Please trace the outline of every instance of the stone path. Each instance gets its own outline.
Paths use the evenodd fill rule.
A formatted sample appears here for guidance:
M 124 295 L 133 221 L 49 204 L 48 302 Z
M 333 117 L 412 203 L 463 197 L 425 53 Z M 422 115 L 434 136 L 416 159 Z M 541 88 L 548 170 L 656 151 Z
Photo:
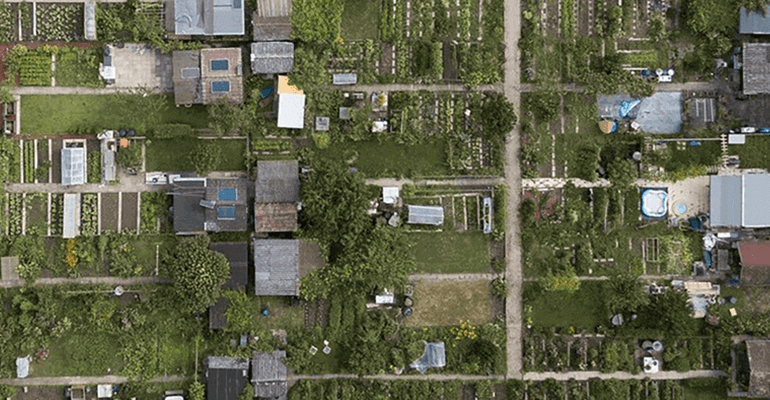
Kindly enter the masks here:
M 172 282 L 169 278 L 151 277 L 138 277 L 130 278 L 108 277 L 81 277 L 79 278 L 40 278 L 35 281 L 35 285 L 56 285 L 69 284 L 96 285 L 100 284 L 112 286 L 123 286 L 147 284 L 166 283 Z M 23 286 L 25 282 L 20 279 L 15 280 L 4 280 L 0 281 L 0 288 L 6 288 Z
M 73 377 L 39 377 L 19 379 L 0 379 L 0 384 L 16 386 L 59 386 L 82 385 L 115 384 L 121 384 L 130 381 L 126 377 L 111 375 L 106 376 L 88 377 L 75 376 Z M 190 378 L 187 376 L 166 376 L 149 379 L 150 382 L 169 382 L 182 381 Z
M 24 192 L 29 193 L 33 192 L 50 193 L 94 193 L 143 192 L 156 190 L 154 186 L 146 184 L 144 173 L 132 176 L 121 174 L 119 183 L 107 185 L 97 184 L 86 184 L 71 186 L 64 186 L 58 183 L 39 183 L 35 184 L 17 183 L 6 184 L 6 192 Z
M 412 281 L 430 282 L 447 281 L 464 281 L 487 280 L 492 280 L 498 277 L 498 274 L 488 273 L 461 273 L 459 274 L 413 274 L 409 275 L 409 280 Z
M 506 143 L 506 157 L 505 178 L 509 187 L 507 203 L 507 226 L 505 240 L 505 251 L 507 264 L 506 273 L 506 280 L 510 286 L 510 293 L 506 300 L 505 307 L 507 338 L 507 378 L 518 379 L 522 377 L 522 342 L 521 338 L 522 320 L 522 270 L 521 247 L 519 236 L 518 208 L 521 195 L 521 175 L 519 158 L 520 138 L 519 125 L 517 124 L 509 136 Z M 518 45 L 521 31 L 521 2 L 517 0 L 506 0 L 504 14 L 505 37 L 504 94 L 514 107 L 515 114 L 520 117 L 520 95 L 521 91 L 520 82 L 520 57 Z
M 443 179 L 439 180 L 429 179 L 422 179 L 418 180 L 390 178 L 368 179 L 364 180 L 367 184 L 381 186 L 396 186 L 400 187 L 406 184 L 415 185 L 435 185 L 458 186 L 493 186 L 497 184 L 506 183 L 505 178 L 493 177 L 458 177 L 454 179 Z
M 633 374 L 626 372 L 619 372 L 608 374 L 602 373 L 598 371 L 581 371 L 559 372 L 531 372 L 524 374 L 523 380 L 541 381 L 548 379 L 554 379 L 560 381 L 573 380 L 588 380 L 593 378 L 606 379 L 618 379 L 625 380 L 632 379 L 641 380 L 649 378 L 655 380 L 677 380 L 697 378 L 718 378 L 729 376 L 720 370 L 694 370 L 686 372 L 663 371 L 653 374 Z

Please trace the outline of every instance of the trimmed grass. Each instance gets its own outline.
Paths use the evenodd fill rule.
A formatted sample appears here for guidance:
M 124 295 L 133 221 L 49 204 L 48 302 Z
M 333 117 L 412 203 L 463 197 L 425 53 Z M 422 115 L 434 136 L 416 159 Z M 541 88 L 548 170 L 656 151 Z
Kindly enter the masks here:
M 349 161 L 354 160 L 352 165 L 367 177 L 411 177 L 445 175 L 451 174 L 446 156 L 446 142 L 439 140 L 435 140 L 416 145 L 404 145 L 392 142 L 381 143 L 373 141 L 348 142 L 332 146 L 318 152 L 324 157 L 338 158 Z
M 725 384 L 725 380 L 718 378 L 714 378 L 710 379 L 706 378 L 698 378 L 696 379 L 682 380 L 680 383 L 683 388 L 684 400 L 726 400 L 732 398 L 727 396 L 728 385 Z
M 106 129 L 135 128 L 142 121 L 147 121 L 148 114 L 155 114 L 158 124 L 179 123 L 187 124 L 195 128 L 206 128 L 208 124 L 208 114 L 205 106 L 197 105 L 190 108 L 176 107 L 172 95 L 152 95 L 144 98 L 140 95 L 21 95 L 21 105 L 22 115 L 21 119 L 22 133 L 61 134 L 84 128 Z M 155 111 L 150 103 L 156 101 L 160 106 L 160 111 Z
M 740 159 L 740 168 L 770 168 L 770 136 L 747 136 L 745 145 L 729 146 L 728 151 L 729 155 L 738 155 Z
M 379 35 L 379 25 L 380 1 L 356 0 L 344 0 L 344 8 L 342 16 L 342 35 L 345 40 L 377 39 Z
M 146 144 L 146 165 L 148 171 L 190 171 L 195 169 L 189 159 L 189 155 L 198 143 L 205 141 L 214 143 L 221 148 L 222 153 L 219 166 L 214 170 L 221 171 L 237 171 L 245 169 L 245 160 L 244 155 L 246 148 L 246 141 L 233 139 L 188 139 L 184 140 L 171 139 L 167 140 L 154 140 Z
M 56 376 L 99 376 L 111 374 L 107 372 L 108 368 L 114 373 L 120 370 L 123 363 L 122 358 L 116 345 L 119 340 L 118 335 L 111 335 L 86 326 L 82 328 L 69 331 L 60 337 L 51 339 L 48 358 L 43 362 L 34 362 L 29 375 L 33 377 Z
M 411 250 L 415 258 L 416 271 L 420 273 L 450 273 L 473 272 L 483 273 L 488 271 L 490 267 L 490 262 L 488 246 L 488 236 L 478 232 L 461 233 L 451 232 L 443 232 L 441 233 L 410 233 L 408 236 L 415 245 Z
M 491 317 L 490 292 L 490 282 L 486 280 L 477 280 L 475 281 L 463 281 L 415 282 L 414 300 L 415 304 L 413 315 L 406 319 L 404 323 L 406 327 L 443 326 L 452 326 L 457 325 L 463 320 L 468 320 L 475 325 L 481 325 L 490 321 Z
M 609 323 L 600 317 L 602 307 L 601 290 L 602 282 L 592 281 L 582 281 L 580 289 L 572 295 L 561 292 L 552 292 L 540 291 L 534 298 L 525 300 L 527 305 L 531 305 L 534 325 L 549 327 L 582 327 L 590 332 L 598 325 Z M 529 283 L 527 286 L 536 284 Z

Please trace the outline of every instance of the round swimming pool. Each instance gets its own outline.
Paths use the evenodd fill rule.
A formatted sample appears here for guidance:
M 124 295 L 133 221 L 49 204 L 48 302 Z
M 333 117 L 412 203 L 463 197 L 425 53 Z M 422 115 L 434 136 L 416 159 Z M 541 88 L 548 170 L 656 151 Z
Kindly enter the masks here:
M 645 189 L 642 194 L 642 198 L 641 211 L 645 216 L 653 218 L 661 218 L 666 216 L 667 212 L 667 194 L 664 190 L 654 189 Z

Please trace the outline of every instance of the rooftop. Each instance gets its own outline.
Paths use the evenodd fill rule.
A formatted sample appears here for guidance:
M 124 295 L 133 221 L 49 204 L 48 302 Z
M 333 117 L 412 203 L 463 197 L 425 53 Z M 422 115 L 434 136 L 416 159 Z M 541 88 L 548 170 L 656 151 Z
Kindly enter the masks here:
M 442 206 L 427 206 L 407 205 L 408 215 L 408 223 L 413 224 L 442 225 L 444 220 L 444 211 Z
M 291 13 L 291 0 L 264 0 L 257 2 L 257 9 L 253 16 L 253 39 L 256 41 L 268 41 L 291 40 L 291 24 L 289 16 Z
M 770 174 L 745 174 L 743 175 L 716 175 L 710 177 L 710 215 L 712 227 L 738 227 L 755 228 L 770 227 L 770 211 L 764 204 L 765 199 L 770 198 Z
M 770 341 L 766 340 L 747 340 L 746 343 L 750 370 L 749 393 L 750 397 L 766 397 L 770 396 Z
M 255 202 L 260 203 L 295 203 L 300 200 L 299 193 L 300 182 L 299 181 L 299 169 L 298 162 L 294 160 L 286 160 L 282 161 L 257 161 L 257 174 L 255 198 Z
M 770 285 L 770 241 L 761 241 L 757 242 L 740 242 L 738 246 L 739 254 L 742 266 L 741 271 L 741 284 L 747 286 Z
M 770 43 L 744 43 L 743 48 L 743 93 L 747 95 L 770 93 Z
M 245 34 L 245 22 L 243 0 L 173 0 L 173 11 L 174 33 L 178 35 L 205 36 L 223 36 L 227 35 L 238 36 Z
M 209 104 L 219 101 L 225 101 L 238 104 L 243 102 L 243 83 L 241 53 L 241 48 L 212 48 L 210 49 L 176 51 L 172 53 L 174 92 L 176 104 Z
M 298 226 L 297 219 L 297 206 L 293 203 L 255 203 L 255 228 L 256 232 L 292 232 L 296 230 Z
M 261 296 L 299 296 L 299 251 L 300 247 L 299 240 L 281 239 L 255 239 L 253 243 L 253 250 L 255 274 L 255 294 Z
M 231 269 L 230 279 L 225 283 L 224 288 L 229 289 L 245 288 L 247 284 L 248 268 L 248 242 L 217 242 L 210 245 L 210 249 L 223 254 L 227 259 Z
M 752 10 L 750 11 L 745 7 L 740 7 L 740 21 L 739 30 L 741 34 L 770 35 L 770 5 L 768 5 L 764 13 Z
M 187 234 L 205 232 L 245 231 L 248 227 L 247 190 L 248 181 L 241 178 L 207 179 L 201 178 L 200 180 L 186 181 L 175 181 L 170 192 L 173 196 L 174 212 L 174 231 L 179 234 Z M 236 197 L 231 197 L 234 191 Z M 220 195 L 227 192 L 226 196 Z
M 84 184 L 86 183 L 86 151 L 85 147 L 63 147 L 61 151 L 61 171 L 62 185 L 66 186 Z
M 252 73 L 257 74 L 266 74 L 289 73 L 293 71 L 294 55 L 294 44 L 290 42 L 260 42 L 251 44 L 251 63 Z
M 281 350 L 276 350 L 271 353 L 262 353 L 254 352 L 252 359 L 252 381 L 255 391 L 255 397 L 285 399 L 287 394 L 287 376 L 288 370 L 283 360 L 286 358 L 286 352 Z
M 205 373 L 207 384 L 207 400 L 237 400 L 238 396 L 243 390 L 248 380 L 249 360 L 226 357 L 219 357 L 209 356 L 204 361 L 204 365 L 206 369 Z

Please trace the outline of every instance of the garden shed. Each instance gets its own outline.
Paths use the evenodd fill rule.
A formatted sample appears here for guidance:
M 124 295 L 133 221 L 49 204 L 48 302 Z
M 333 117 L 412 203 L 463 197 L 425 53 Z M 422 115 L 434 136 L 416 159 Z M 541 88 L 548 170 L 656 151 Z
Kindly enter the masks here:
M 61 171 L 62 185 L 66 186 L 77 185 L 86 183 L 86 150 L 85 143 L 83 147 L 66 147 L 66 143 L 61 152 Z
M 243 102 L 243 83 L 241 53 L 241 48 L 212 48 L 208 49 L 177 51 L 172 52 L 172 62 L 175 102 L 177 105 L 208 104 L 223 100 L 230 103 L 239 104 Z
M 438 342 L 436 343 L 425 343 L 424 351 L 421 357 L 410 365 L 409 367 L 417 370 L 424 374 L 428 368 L 434 367 L 439 368 L 446 366 L 445 342 Z
M 287 376 L 288 370 L 284 362 L 286 356 L 286 352 L 282 350 L 276 350 L 271 353 L 258 352 L 254 352 L 252 358 L 252 382 L 254 389 L 255 397 L 285 400 L 288 392 L 287 381 Z
M 259 296 L 299 296 L 300 264 L 300 240 L 288 239 L 254 239 L 253 244 L 253 250 L 255 277 L 255 294 Z
M 770 394 L 770 340 L 746 340 L 746 346 L 749 364 L 750 374 L 748 393 L 750 397 L 762 397 L 767 398 Z
M 357 82 L 357 73 L 336 73 L 332 75 L 333 79 L 333 85 L 355 85 Z
M 429 206 L 407 205 L 408 217 L 407 223 L 412 224 L 422 224 L 439 226 L 443 224 L 444 220 L 444 211 L 442 206 Z
M 753 95 L 770 93 L 770 57 L 767 56 L 770 51 L 770 43 L 744 43 L 743 48 L 743 93 L 746 95 Z
M 97 136 L 100 140 L 102 176 L 102 184 L 116 180 L 116 172 L 117 168 L 116 163 L 116 152 L 117 142 L 114 136 L 115 132 L 111 130 L 103 132 Z
M 741 286 L 765 286 L 770 285 L 770 241 L 744 241 L 738 243 L 738 251 L 742 266 L 740 276 Z
M 248 242 L 215 242 L 210 245 L 210 249 L 225 255 L 231 268 L 231 272 L 230 277 L 223 287 L 226 289 L 243 289 L 246 287 L 248 278 Z
M 217 179 L 195 178 L 176 179 L 169 194 L 173 195 L 174 231 L 180 235 L 206 232 L 231 232 L 244 231 L 248 229 L 247 214 L 247 189 L 248 181 L 243 178 L 225 178 Z
M 710 177 L 710 214 L 711 226 L 717 228 L 757 228 L 770 227 L 770 211 L 765 204 L 765 199 L 770 198 L 770 174 L 750 174 L 748 175 L 715 175 Z
M 81 209 L 81 193 L 65 193 L 63 196 L 63 225 L 62 236 L 66 239 L 71 239 L 80 235 Z
M 283 75 L 279 76 L 278 91 L 278 109 L 277 126 L 283 128 L 302 129 L 304 126 L 304 110 L 306 97 L 303 91 L 295 86 L 288 83 L 288 77 Z
M 0 258 L 0 280 L 9 281 L 18 280 L 19 276 L 17 275 L 16 270 L 19 264 L 19 258 L 15 256 L 9 256 Z
M 290 0 L 263 0 L 257 2 L 257 9 L 253 16 L 253 37 L 254 41 L 286 41 L 291 40 L 291 24 L 289 16 L 292 8 Z
M 207 400 L 236 400 L 245 387 L 248 380 L 249 360 L 241 358 L 221 357 L 209 356 L 204 360 L 204 368 L 207 387 Z
M 242 0 L 175 0 L 167 4 L 166 13 L 167 29 L 178 35 L 193 36 L 239 36 L 245 34 L 245 14 Z
M 329 117 L 325 117 L 317 116 L 315 120 L 315 130 L 318 131 L 328 131 L 329 129 L 330 123 L 330 119 Z
M 251 57 L 250 55 L 252 74 L 272 74 L 289 73 L 293 72 L 294 52 L 294 44 L 291 42 L 260 42 L 251 44 Z
M 297 204 L 300 200 L 299 191 L 300 186 L 299 177 L 299 167 L 297 161 L 291 160 L 282 161 L 257 161 L 257 179 L 255 185 L 255 228 L 257 232 L 289 232 L 297 229 Z

